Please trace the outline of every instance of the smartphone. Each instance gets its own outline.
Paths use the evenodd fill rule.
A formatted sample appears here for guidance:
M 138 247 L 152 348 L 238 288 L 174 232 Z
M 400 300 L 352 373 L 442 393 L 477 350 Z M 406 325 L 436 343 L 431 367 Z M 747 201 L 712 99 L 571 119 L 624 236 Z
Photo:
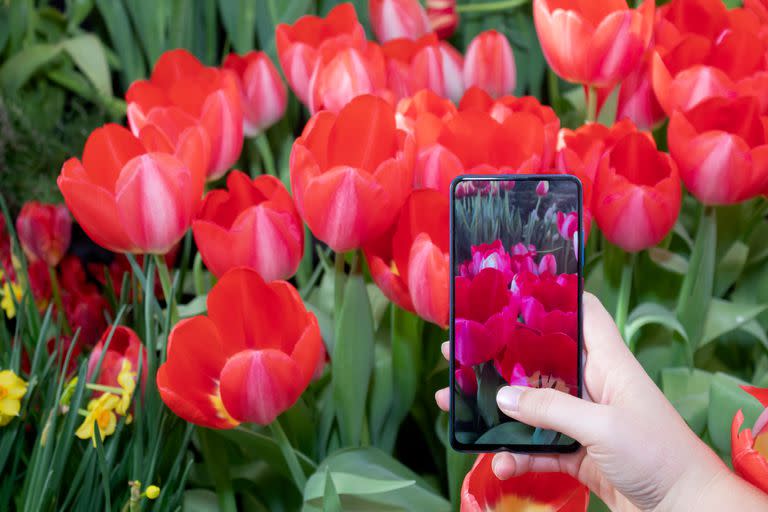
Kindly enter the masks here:
M 561 433 L 532 427 L 507 417 L 497 408 L 496 395 L 499 388 L 510 385 L 553 388 L 582 397 L 582 305 L 583 217 L 582 185 L 577 178 L 569 175 L 464 175 L 456 178 L 451 185 L 450 265 L 451 269 L 450 354 L 450 443 L 458 451 L 485 452 L 505 450 L 523 452 L 573 452 L 580 446 L 577 442 Z

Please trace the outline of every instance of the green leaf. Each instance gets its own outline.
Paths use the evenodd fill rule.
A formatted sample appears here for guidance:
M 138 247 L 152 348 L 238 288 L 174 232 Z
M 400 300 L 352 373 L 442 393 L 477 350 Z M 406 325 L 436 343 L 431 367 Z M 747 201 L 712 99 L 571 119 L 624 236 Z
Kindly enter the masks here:
M 365 448 L 341 450 L 328 457 L 310 478 L 305 489 L 305 510 L 321 510 L 326 487 L 326 473 L 330 474 L 344 510 L 377 511 L 383 510 L 444 511 L 450 510 L 450 504 L 422 478 L 399 462 L 380 450 L 371 447 Z
M 258 36 L 260 49 L 268 53 L 273 60 L 276 59 L 275 34 L 275 29 L 277 25 L 281 23 L 292 24 L 301 16 L 312 12 L 312 6 L 313 2 L 310 0 L 263 0 L 267 8 L 261 10 L 255 20 Z
M 700 435 L 706 425 L 708 412 L 710 388 L 713 377 L 712 373 L 697 369 L 681 368 L 666 368 L 661 371 L 662 391 L 696 434 Z
M 0 86 L 10 95 L 15 94 L 29 79 L 33 74 L 42 69 L 56 58 L 61 53 L 61 45 L 53 44 L 41 43 L 28 46 L 11 57 L 0 68 Z
M 77 66 L 90 81 L 102 97 L 107 98 L 112 97 L 112 78 L 109 74 L 109 67 L 107 64 L 107 56 L 99 38 L 93 35 L 85 34 L 85 35 L 74 37 L 61 43 L 64 49 L 69 55 Z
M 713 298 L 708 309 L 708 314 L 704 323 L 704 329 L 702 341 L 702 345 L 706 344 L 727 333 L 733 330 L 741 327 L 752 320 L 760 314 L 768 309 L 768 304 L 753 305 L 751 304 L 740 304 Z
M 649 257 L 654 263 L 668 271 L 685 276 L 688 270 L 688 261 L 680 255 L 676 253 L 666 249 L 658 247 L 653 247 L 648 249 L 648 253 Z
M 610 127 L 615 123 L 618 105 L 618 98 L 620 87 L 616 86 L 610 94 L 605 100 L 600 110 L 597 120 L 597 122 Z
M 716 271 L 714 292 L 715 296 L 722 296 L 734 284 L 741 274 L 746 264 L 749 253 L 749 247 L 741 241 L 737 240 L 730 247 L 718 264 Z
M 392 305 L 392 315 L 390 328 L 391 339 L 392 374 L 393 396 L 392 407 L 385 427 L 389 432 L 393 443 L 400 426 L 414 402 L 420 383 L 422 355 L 422 329 L 423 321 L 416 315 Z
M 326 471 L 325 476 L 325 486 L 323 498 L 323 512 L 341 512 L 342 508 L 341 501 L 335 486 L 331 471 Z
M 496 426 L 499 422 L 499 409 L 496 401 L 496 397 L 498 390 L 503 384 L 502 380 L 495 368 L 492 362 L 483 363 L 478 380 L 477 405 L 481 416 L 488 427 Z
M 207 308 L 207 294 L 199 295 L 186 304 L 182 304 L 177 306 L 179 317 L 182 318 L 189 318 L 198 315 L 206 314 Z
M 447 445 L 447 439 L 443 439 L 446 443 L 446 460 L 449 496 L 455 512 L 459 512 L 460 500 L 460 492 L 463 481 L 466 475 L 471 468 L 475 460 L 475 456 L 457 451 Z
M 122 86 L 125 90 L 134 80 L 144 77 L 146 73 L 144 58 L 136 36 L 126 10 L 122 1 L 110 0 L 96 0 L 96 5 L 101 16 L 104 21 L 112 45 L 119 56 Z
M 704 331 L 704 323 L 701 318 L 706 317 L 713 291 L 715 266 L 716 234 L 716 216 L 713 209 L 704 206 L 703 212 L 701 216 L 693 250 L 690 259 L 689 268 L 681 287 L 677 308 L 677 314 L 678 318 L 688 334 L 688 341 L 693 350 L 699 347 Z
M 393 365 L 391 351 L 381 343 L 377 343 L 375 349 L 374 367 L 371 387 L 369 409 L 369 431 L 375 444 L 384 450 L 389 452 L 393 446 L 382 446 L 381 441 L 386 425 L 386 421 L 391 409 L 393 398 Z M 394 435 L 391 435 L 391 443 L 394 444 Z
M 220 15 L 228 36 L 235 51 L 242 54 L 252 50 L 255 43 L 255 32 L 257 8 L 258 3 L 251 0 L 219 0 L 218 4 Z M 264 0 L 269 11 L 269 3 L 274 3 L 273 0 Z M 263 16 L 267 13 L 260 13 Z
M 352 274 L 347 277 L 343 298 L 336 325 L 336 334 L 331 361 L 333 394 L 341 439 L 343 446 L 360 446 L 361 435 L 366 407 L 365 406 L 373 365 L 374 343 L 374 331 L 373 320 L 365 282 L 360 274 Z
M 710 389 L 709 406 L 707 427 L 714 446 L 722 454 L 730 454 L 731 428 L 732 419 L 740 408 L 744 414 L 746 426 L 751 426 L 764 409 L 759 402 L 739 387 L 747 383 L 724 373 L 716 373 L 713 378 Z
M 218 502 L 216 494 L 210 490 L 202 489 L 192 489 L 184 491 L 183 504 L 182 509 L 186 512 L 218 512 L 219 510 Z
M 477 439 L 476 444 L 531 444 L 535 428 L 528 425 L 515 421 L 508 421 L 492 428 L 487 431 Z
M 655 324 L 664 326 L 680 334 L 683 339 L 687 341 L 687 335 L 685 330 L 672 311 L 657 303 L 642 303 L 637 306 L 629 316 L 627 322 L 625 330 L 628 344 L 634 351 L 635 343 L 635 337 L 642 327 L 651 324 Z

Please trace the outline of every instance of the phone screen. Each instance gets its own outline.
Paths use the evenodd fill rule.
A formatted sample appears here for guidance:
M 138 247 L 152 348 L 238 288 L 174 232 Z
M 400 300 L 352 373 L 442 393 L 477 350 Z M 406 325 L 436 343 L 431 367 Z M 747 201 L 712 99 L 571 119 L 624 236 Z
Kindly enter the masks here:
M 509 418 L 498 409 L 496 395 L 499 388 L 506 385 L 554 388 L 581 397 L 581 304 L 582 206 L 580 181 L 571 176 L 514 176 L 461 177 L 454 181 L 452 189 L 451 246 L 451 442 L 456 449 L 472 451 L 491 451 L 499 449 L 526 451 L 571 451 L 579 446 L 574 440 L 557 432 L 534 428 Z

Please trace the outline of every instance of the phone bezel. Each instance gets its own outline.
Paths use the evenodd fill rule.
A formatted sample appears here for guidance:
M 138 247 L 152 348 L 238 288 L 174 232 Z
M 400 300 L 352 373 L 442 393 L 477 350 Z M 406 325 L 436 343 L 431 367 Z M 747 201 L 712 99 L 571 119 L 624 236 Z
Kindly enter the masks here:
M 567 445 L 515 444 L 465 444 L 456 440 L 454 428 L 455 416 L 454 392 L 455 386 L 454 283 L 455 277 L 454 267 L 455 239 L 454 233 L 455 187 L 460 183 L 466 181 L 568 181 L 576 184 L 577 189 L 579 245 L 578 249 L 579 255 L 577 268 L 578 280 L 578 306 L 577 315 L 578 319 L 577 352 L 577 377 L 578 397 L 583 399 L 583 366 L 582 362 L 583 340 L 583 263 L 584 257 L 583 212 L 583 189 L 581 181 L 576 176 L 557 174 L 508 174 L 488 175 L 466 174 L 455 177 L 450 184 L 450 248 L 449 252 L 450 282 L 449 343 L 450 347 L 449 368 L 449 386 L 450 396 L 449 419 L 449 441 L 452 448 L 457 451 L 472 453 L 484 453 L 506 451 L 525 453 L 571 453 L 577 451 L 581 445 L 576 441 Z

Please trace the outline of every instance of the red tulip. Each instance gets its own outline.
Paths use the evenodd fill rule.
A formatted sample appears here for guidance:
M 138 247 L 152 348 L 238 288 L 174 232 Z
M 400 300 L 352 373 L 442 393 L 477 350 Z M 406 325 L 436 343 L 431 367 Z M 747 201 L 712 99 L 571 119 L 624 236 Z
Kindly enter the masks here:
M 321 51 L 325 46 L 342 44 L 361 50 L 366 46 L 365 33 L 357 18 L 354 7 L 351 3 L 342 3 L 333 8 L 325 18 L 309 15 L 302 16 L 293 25 L 279 24 L 276 28 L 276 45 L 280 63 L 289 85 L 302 103 L 310 104 L 310 82 Z
M 69 247 L 71 235 L 71 217 L 65 205 L 44 204 L 36 201 L 28 201 L 23 206 L 16 220 L 16 228 L 21 246 L 26 256 L 31 260 L 41 260 L 51 267 L 55 267 L 63 258 Z
M 436 125 L 426 129 L 420 138 L 415 178 L 417 184 L 449 194 L 450 183 L 457 175 L 465 173 L 490 174 L 540 171 L 546 151 L 545 142 L 545 128 L 540 118 L 527 112 L 513 112 L 506 117 L 503 122 L 499 122 L 486 112 L 474 110 L 459 112 L 444 122 L 438 131 Z
M 543 333 L 535 329 L 513 322 L 506 324 L 498 324 L 492 332 L 500 341 L 501 351 L 495 359 L 495 366 L 500 375 L 510 384 L 542 388 L 553 388 L 576 396 L 578 390 L 577 379 L 577 344 L 575 339 L 562 332 Z
M 544 55 L 551 68 L 561 77 L 566 80 L 598 87 L 612 86 L 624 79 L 638 65 L 651 39 L 653 27 L 655 0 L 646 0 L 635 10 L 628 8 L 625 0 L 596 1 L 584 2 L 573 0 L 534 0 L 533 9 L 535 26 Z
M 62 300 L 66 318 L 73 332 L 80 331 L 77 340 L 78 346 L 87 347 L 93 346 L 108 326 L 105 315 L 110 309 L 107 300 L 94 286 L 84 286 L 78 289 L 62 289 Z
M 309 100 L 307 105 L 311 113 L 327 110 L 338 112 L 355 97 L 367 94 L 387 96 L 392 94 L 386 89 L 386 69 L 384 57 L 380 47 L 375 43 L 369 42 L 361 48 L 340 44 L 327 44 L 318 53 L 318 58 L 309 85 Z
M 537 117 L 544 124 L 544 148 L 541 169 L 549 169 L 552 164 L 557 144 L 560 121 L 551 107 L 542 105 L 539 100 L 532 96 L 518 97 L 507 95 L 494 100 L 489 94 L 479 87 L 471 87 L 465 93 L 459 105 L 459 111 L 472 111 L 479 110 L 487 113 L 499 123 L 503 123 L 514 113 L 526 113 Z
M 472 40 L 467 49 L 464 64 L 463 72 L 464 82 L 466 87 L 478 86 L 495 98 L 513 93 L 516 83 L 516 70 L 514 57 L 512 49 L 506 37 L 502 34 L 494 30 L 488 30 L 479 34 Z
M 204 143 L 205 137 L 200 127 L 188 128 L 182 135 L 175 155 L 162 148 L 153 149 L 151 139 L 143 145 L 144 136 L 152 128 L 148 127 L 141 131 L 142 140 L 137 139 L 126 129 L 114 124 L 109 124 L 92 132 L 86 143 L 82 161 L 72 158 L 65 162 L 57 183 L 72 214 L 91 239 L 99 245 L 115 252 L 148 253 L 162 254 L 169 251 L 183 236 L 190 225 L 202 193 L 205 168 Z
M 485 268 L 472 278 L 457 276 L 454 280 L 454 321 L 456 358 L 462 365 L 473 366 L 490 360 L 498 355 L 504 341 L 498 330 L 505 325 L 513 325 L 517 323 L 518 311 L 517 304 L 511 301 L 512 297 L 509 291 L 507 279 L 503 272 L 494 268 Z
M 758 97 L 763 108 L 768 107 L 768 74 L 763 56 L 768 47 L 759 34 L 760 24 L 757 18 L 747 10 L 728 11 L 722 2 L 714 0 L 675 0 L 660 8 L 660 17 L 655 30 L 655 49 L 651 60 L 653 88 L 662 107 L 669 117 L 675 110 L 689 110 L 705 100 L 714 97 L 734 98 L 739 95 L 753 95 Z
M 574 339 L 578 336 L 577 310 L 578 306 L 578 279 L 576 274 L 561 274 L 556 277 L 550 272 L 541 272 L 539 277 L 518 280 L 527 284 L 515 293 L 520 296 L 521 304 L 521 313 L 525 324 L 544 333 L 552 333 L 561 332 Z
M 250 137 L 258 135 L 281 119 L 285 112 L 287 104 L 287 94 L 285 86 L 276 68 L 266 53 L 252 51 L 242 56 L 232 53 L 227 56 L 222 67 L 226 69 L 230 69 L 236 73 L 240 88 L 243 113 L 243 131 L 245 135 Z
M 570 240 L 578 230 L 578 216 L 577 212 L 569 212 L 568 215 L 558 210 L 556 219 L 559 234 L 563 239 Z
M 399 38 L 417 39 L 431 31 L 430 23 L 424 10 L 418 0 L 369 0 L 369 10 L 371 25 L 376 38 L 382 43 Z
M 447 197 L 432 190 L 419 190 L 411 194 L 400 212 L 399 220 L 390 234 L 364 248 L 364 252 L 373 279 L 385 295 L 400 307 L 413 312 L 425 319 L 442 327 L 447 327 L 449 314 L 449 206 Z
M 388 87 L 398 99 L 413 95 L 424 89 L 428 89 L 440 96 L 456 100 L 460 98 L 464 89 L 462 73 L 463 57 L 447 43 L 439 41 L 435 35 L 431 33 L 417 40 L 405 39 L 395 39 L 383 44 L 382 50 L 386 59 Z
M 173 132 L 186 128 L 192 123 L 199 123 L 207 136 L 210 148 L 207 175 L 208 179 L 215 179 L 223 175 L 239 157 L 243 142 L 243 114 L 237 77 L 233 71 L 203 66 L 188 50 L 177 49 L 165 52 L 156 63 L 150 79 L 136 81 L 129 88 L 126 94 L 128 105 L 127 116 L 134 135 L 138 136 L 146 126 L 156 126 L 172 143 L 177 144 Z M 169 128 L 166 123 L 160 124 L 155 120 L 155 116 L 164 116 L 168 108 L 174 108 L 183 113 L 187 120 L 180 121 L 178 113 L 174 116 L 177 127 Z
M 157 384 L 161 397 L 168 407 L 186 421 L 211 428 L 231 428 L 242 422 L 254 422 L 265 426 L 294 404 L 308 385 L 325 352 L 316 318 L 305 307 L 295 288 L 284 280 L 267 283 L 253 269 L 239 268 L 227 272 L 210 291 L 207 300 L 208 315 L 188 318 L 175 325 L 168 339 L 168 359 L 157 371 Z
M 291 185 L 297 209 L 315 236 L 339 252 L 358 248 L 382 235 L 392 223 L 410 191 L 413 178 L 414 149 L 411 137 L 396 129 L 393 106 L 380 98 L 366 95 L 353 100 L 338 113 L 322 112 L 312 117 L 301 136 L 294 144 L 290 161 Z
M 657 150 L 651 138 L 639 133 L 630 133 L 618 141 L 609 152 L 602 156 L 594 186 L 593 213 L 602 232 L 608 240 L 629 252 L 636 252 L 653 246 L 660 242 L 673 227 L 679 213 L 681 202 L 681 190 L 677 167 L 672 159 L 665 153 Z
M 424 89 L 411 96 L 403 98 L 398 102 L 396 110 L 396 123 L 398 128 L 413 136 L 418 147 L 425 147 L 436 142 L 443 124 L 455 115 L 457 110 L 454 104 L 449 100 L 438 95 L 428 89 Z
M 563 473 L 540 473 L 530 472 L 505 480 L 499 480 L 492 471 L 493 452 L 479 455 L 473 467 L 464 479 L 461 491 L 461 512 L 484 512 L 490 510 L 545 510 L 555 512 L 586 512 L 589 500 L 589 489 L 570 476 Z
M 651 130 L 662 122 L 666 116 L 656 97 L 652 83 L 650 60 L 650 54 L 647 55 L 636 69 L 631 72 L 621 83 L 617 100 L 616 120 L 629 119 L 641 130 Z M 605 90 L 606 99 L 610 91 Z
M 457 362 L 455 363 L 458 368 L 455 371 L 455 375 L 456 381 L 463 394 L 467 396 L 473 396 L 477 394 L 478 386 L 477 377 L 475 371 L 472 367 L 464 366 Z
M 289 194 L 282 183 L 274 176 L 262 175 L 251 181 L 249 177 L 240 171 L 233 171 L 227 177 L 227 190 L 213 190 L 206 196 L 193 226 L 195 240 L 204 262 L 214 275 L 221 278 L 227 270 L 240 266 L 249 267 L 259 272 L 266 281 L 289 278 L 296 272 L 303 253 L 304 232 L 302 223 Z
M 734 471 L 740 476 L 764 492 L 768 493 L 768 408 L 759 417 L 752 429 L 747 428 L 739 432 L 744 420 L 743 412 L 739 410 L 733 418 L 731 436 L 731 458 Z M 759 400 L 764 407 L 768 407 L 768 390 L 749 386 L 742 386 L 743 389 Z
M 141 354 L 142 389 L 146 382 L 147 370 L 147 353 L 138 336 L 133 330 L 125 326 L 117 326 L 112 333 L 112 327 L 108 327 L 103 333 L 100 340 L 92 350 L 88 360 L 87 378 L 91 380 L 99 360 L 104 352 L 96 383 L 108 386 L 119 387 L 118 376 L 122 370 L 124 360 L 131 364 L 131 372 L 139 372 L 139 355 Z M 112 334 L 109 345 L 105 344 L 111 332 Z
M 426 0 L 427 15 L 432 29 L 441 39 L 448 39 L 453 35 L 459 23 L 459 18 L 456 6 L 456 0 Z
M 674 112 L 668 128 L 668 138 L 670 153 L 680 167 L 680 174 L 688 190 L 705 205 L 734 204 L 765 193 L 768 182 L 768 141 L 764 128 L 767 118 L 759 113 L 759 104 L 753 96 L 733 100 L 714 98 L 706 100 L 688 112 Z
M 485 268 L 493 268 L 503 273 L 507 282 L 510 282 L 514 276 L 511 258 L 504 248 L 501 241 L 497 239 L 493 243 L 476 245 L 471 247 L 471 259 L 460 264 L 459 269 L 459 275 L 465 277 L 472 279 Z

